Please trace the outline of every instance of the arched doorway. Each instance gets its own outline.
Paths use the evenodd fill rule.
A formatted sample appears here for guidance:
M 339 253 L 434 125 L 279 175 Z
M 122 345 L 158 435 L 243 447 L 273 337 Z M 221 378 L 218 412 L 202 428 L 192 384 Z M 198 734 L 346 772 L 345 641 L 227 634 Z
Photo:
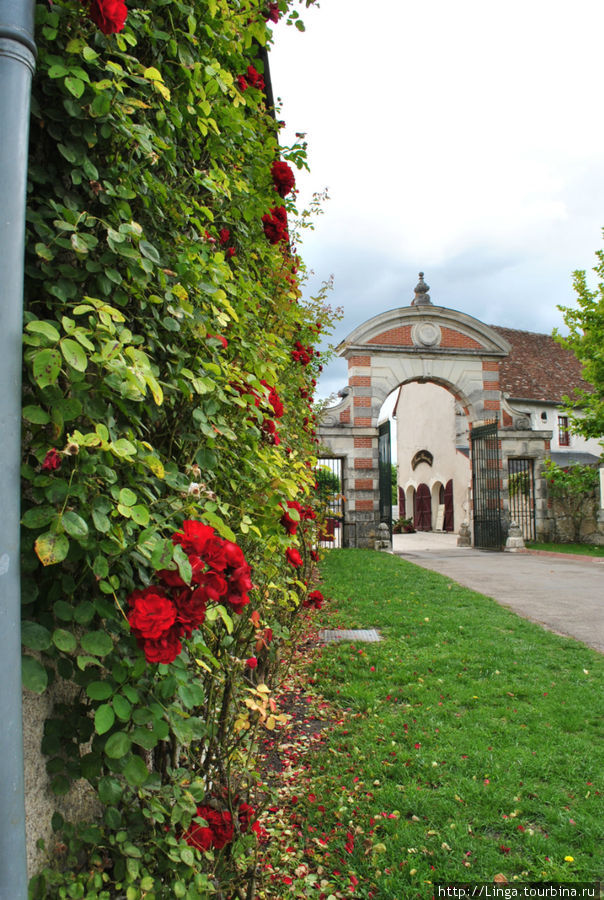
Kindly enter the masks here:
M 430 531 L 432 528 L 432 500 L 430 490 L 427 484 L 421 483 L 418 487 L 415 496 L 414 521 L 414 526 L 417 531 Z
M 506 516 L 509 504 L 507 494 L 507 468 L 500 462 L 514 456 L 527 456 L 527 446 L 531 446 L 531 455 L 542 458 L 548 450 L 547 432 L 531 432 L 530 427 L 503 395 L 500 386 L 500 367 L 509 357 L 512 346 L 502 332 L 462 312 L 432 305 L 424 281 L 420 278 L 411 306 L 394 309 L 375 316 L 352 331 L 336 350 L 348 363 L 348 386 L 341 392 L 342 402 L 325 410 L 318 429 L 319 440 L 335 455 L 343 457 L 348 474 L 347 519 L 351 522 L 356 546 L 373 546 L 380 519 L 378 428 L 382 406 L 391 393 L 412 383 L 439 385 L 454 397 L 456 415 L 463 415 L 472 433 L 493 421 L 498 422 L 501 454 L 480 464 L 473 437 L 465 451 L 466 472 L 470 461 L 476 462 L 476 472 L 490 486 L 492 481 L 502 488 L 501 501 L 497 500 L 497 517 Z M 478 493 L 471 485 L 481 483 L 478 477 L 468 478 L 468 483 L 460 487 L 453 471 L 446 471 L 434 453 L 434 469 L 427 475 L 419 469 L 428 462 L 423 457 L 407 481 L 398 480 L 405 493 L 407 517 L 415 511 L 416 504 L 411 505 L 412 487 L 421 484 L 432 485 L 438 480 L 447 487 L 453 473 L 453 516 L 447 515 L 447 526 L 452 528 L 467 520 L 475 526 L 478 519 L 473 506 Z M 418 450 L 428 449 L 423 442 L 408 455 L 409 466 Z M 426 527 L 425 512 L 422 517 L 422 527 Z M 397 419 L 397 432 L 401 431 L 401 422 Z

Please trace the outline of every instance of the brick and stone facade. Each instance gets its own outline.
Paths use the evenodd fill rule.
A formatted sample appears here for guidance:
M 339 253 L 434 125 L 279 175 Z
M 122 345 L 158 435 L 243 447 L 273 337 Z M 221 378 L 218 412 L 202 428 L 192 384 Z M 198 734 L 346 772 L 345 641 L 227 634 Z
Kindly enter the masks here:
M 570 393 L 580 375 L 576 360 L 568 361 L 569 353 L 549 338 L 487 325 L 464 313 L 432 305 L 421 277 L 413 305 L 378 314 L 356 329 L 338 346 L 338 354 L 348 359 L 348 385 L 341 402 L 325 411 L 318 432 L 323 447 L 332 455 L 344 459 L 345 530 L 344 545 L 370 546 L 379 522 L 378 420 L 383 402 L 394 389 L 412 383 L 432 383 L 446 388 L 454 397 L 472 427 L 497 418 L 500 427 L 501 445 L 500 475 L 502 494 L 502 518 L 504 529 L 509 522 L 507 488 L 508 459 L 513 458 L 533 459 L 535 476 L 535 509 L 538 537 L 546 537 L 550 530 L 546 487 L 542 476 L 543 460 L 549 454 L 553 431 L 532 420 L 526 409 L 515 405 L 519 390 L 530 398 L 536 390 L 540 397 L 547 392 L 547 377 L 557 380 L 550 393 Z M 551 361 L 550 366 L 532 361 L 540 346 Z M 510 358 L 518 351 L 520 363 Z M 551 396 L 553 404 L 560 398 Z M 517 382 L 517 390 L 509 390 Z

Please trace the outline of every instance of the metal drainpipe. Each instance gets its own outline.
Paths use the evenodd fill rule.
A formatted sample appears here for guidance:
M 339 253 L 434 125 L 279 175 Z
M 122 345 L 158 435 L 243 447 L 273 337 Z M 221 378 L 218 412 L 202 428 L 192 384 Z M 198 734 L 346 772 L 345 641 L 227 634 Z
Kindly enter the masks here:
M 35 66 L 34 19 L 34 0 L 0 0 L 0 517 L 0 766 L 0 900 L 27 900 L 27 880 L 24 793 L 21 676 L 19 533 L 20 503 L 21 343 L 22 339 L 25 205 L 31 81 Z

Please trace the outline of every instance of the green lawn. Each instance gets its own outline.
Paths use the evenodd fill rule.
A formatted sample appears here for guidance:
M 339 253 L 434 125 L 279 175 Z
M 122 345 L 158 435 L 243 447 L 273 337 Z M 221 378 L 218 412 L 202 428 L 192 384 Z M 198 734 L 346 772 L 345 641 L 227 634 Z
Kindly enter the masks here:
M 323 593 L 333 599 L 321 614 L 323 626 L 355 628 L 377 627 L 385 639 L 379 644 L 330 644 L 307 655 L 306 679 L 329 703 L 332 712 L 318 711 L 323 718 L 343 714 L 343 720 L 283 785 L 282 801 L 291 825 L 282 859 L 290 858 L 291 885 L 275 896 L 320 896 L 402 900 L 433 897 L 432 883 L 439 880 L 491 882 L 499 873 L 511 881 L 593 881 L 604 876 L 603 740 L 604 736 L 604 658 L 580 643 L 551 634 L 446 578 L 387 554 L 358 550 L 332 550 L 323 564 Z
M 596 556 L 604 556 L 604 546 L 588 544 L 574 543 L 559 543 L 537 542 L 531 542 L 526 545 L 528 549 L 535 550 L 542 550 L 552 552 L 558 552 L 583 555 Z

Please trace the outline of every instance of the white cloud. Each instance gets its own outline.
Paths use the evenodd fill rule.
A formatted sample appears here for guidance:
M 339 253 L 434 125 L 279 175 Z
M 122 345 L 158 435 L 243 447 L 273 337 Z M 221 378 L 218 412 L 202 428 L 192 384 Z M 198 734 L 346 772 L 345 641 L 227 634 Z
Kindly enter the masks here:
M 290 132 L 307 131 L 312 175 L 298 176 L 303 200 L 327 185 L 331 197 L 314 233 L 306 235 L 301 255 L 322 279 L 335 274 L 334 305 L 345 305 L 345 318 L 337 336 L 341 337 L 370 315 L 411 301 L 418 270 L 425 269 L 434 302 L 461 309 L 486 321 L 514 327 L 548 331 L 561 320 L 555 304 L 572 302 L 571 271 L 592 266 L 604 223 L 604 127 L 600 111 L 602 72 L 601 36 L 604 31 L 604 7 L 599 0 L 577 0 L 572 4 L 539 0 L 512 0 L 502 7 L 476 0 L 425 0 L 420 5 L 387 0 L 370 7 L 358 0 L 322 0 L 321 7 L 305 12 L 306 35 L 278 24 L 270 65 L 275 92 L 284 98 L 283 113 Z M 331 366 L 325 374 L 323 388 L 331 376 Z

